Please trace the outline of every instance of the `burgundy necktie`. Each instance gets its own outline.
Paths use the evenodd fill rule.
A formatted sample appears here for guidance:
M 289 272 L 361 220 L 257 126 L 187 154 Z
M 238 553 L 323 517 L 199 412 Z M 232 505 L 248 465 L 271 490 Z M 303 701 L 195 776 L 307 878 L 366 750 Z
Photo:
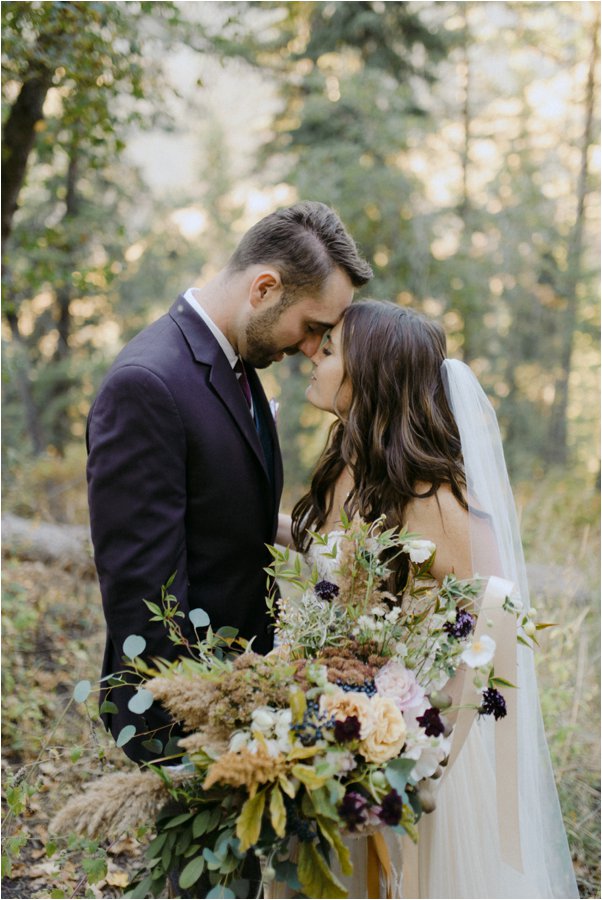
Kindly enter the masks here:
M 250 410 L 252 410 L 252 397 L 250 387 L 242 360 L 239 356 L 233 368 L 233 370 L 237 377 L 240 386 L 244 394 Z

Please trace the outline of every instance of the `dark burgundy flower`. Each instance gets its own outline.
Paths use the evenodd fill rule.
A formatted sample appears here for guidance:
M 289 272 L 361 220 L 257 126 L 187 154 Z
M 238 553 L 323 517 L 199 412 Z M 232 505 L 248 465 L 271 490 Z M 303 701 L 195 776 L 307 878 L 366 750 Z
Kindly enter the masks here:
M 359 826 L 366 823 L 368 802 L 364 796 L 355 791 L 348 791 L 339 806 L 338 811 L 350 831 L 354 831 Z
M 435 706 L 427 709 L 422 716 L 417 717 L 417 721 L 424 729 L 427 736 L 437 737 L 444 733 L 445 729 L 443 721 L 441 720 L 439 710 Z
M 343 721 L 336 721 L 334 728 L 334 735 L 336 742 L 343 743 L 350 741 L 355 740 L 360 738 L 361 728 L 360 722 L 357 716 L 349 716 Z
M 478 713 L 485 715 L 493 714 L 495 719 L 504 718 L 507 714 L 506 703 L 502 694 L 496 688 L 488 687 L 483 693 L 483 701 Z
M 338 596 L 339 592 L 339 587 L 335 584 L 326 580 L 322 580 L 314 586 L 314 592 L 320 599 L 327 600 L 331 600 Z
M 403 803 L 401 798 L 397 791 L 393 789 L 383 799 L 379 813 L 379 817 L 385 825 L 394 826 L 398 825 L 401 819 Z
M 473 631 L 475 622 L 475 616 L 464 610 L 456 610 L 456 621 L 447 623 L 442 628 L 452 636 L 458 639 L 466 637 Z

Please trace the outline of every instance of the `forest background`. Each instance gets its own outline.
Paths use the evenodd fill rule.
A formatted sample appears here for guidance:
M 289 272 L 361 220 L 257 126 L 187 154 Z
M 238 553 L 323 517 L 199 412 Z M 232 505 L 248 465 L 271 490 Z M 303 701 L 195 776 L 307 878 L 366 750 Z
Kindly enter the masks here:
M 411 306 L 443 321 L 451 354 L 471 364 L 497 409 L 520 514 L 535 601 L 546 621 L 554 621 L 537 656 L 543 711 L 582 896 L 599 896 L 599 343 L 599 2 L 476 2 L 126 2 L 3 2 L 3 126 L 2 213 L 3 263 L 3 417 L 2 483 L 7 529 L 50 523 L 70 537 L 87 527 L 84 432 L 87 412 L 101 378 L 121 346 L 146 324 L 163 314 L 180 291 L 220 270 L 245 229 L 271 210 L 299 199 L 318 199 L 336 208 L 376 272 L 362 294 Z M 47 836 L 48 817 L 83 780 L 126 761 L 99 729 L 94 704 L 69 700 L 77 679 L 97 677 L 104 634 L 100 600 L 91 563 L 30 546 L 4 543 L 4 896 L 116 896 L 127 881 L 144 835 L 130 835 L 112 846 L 74 840 L 60 845 Z M 303 396 L 312 364 L 301 355 L 262 372 L 267 394 L 280 402 L 279 429 L 285 464 L 287 510 L 303 490 L 328 428 L 328 417 L 308 406 Z

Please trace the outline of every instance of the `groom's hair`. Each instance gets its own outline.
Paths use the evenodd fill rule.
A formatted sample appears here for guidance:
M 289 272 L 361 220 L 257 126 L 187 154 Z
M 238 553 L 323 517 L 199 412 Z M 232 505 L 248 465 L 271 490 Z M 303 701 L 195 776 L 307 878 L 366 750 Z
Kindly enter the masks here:
M 285 292 L 290 297 L 295 296 L 299 290 L 320 290 L 324 282 L 336 265 L 346 272 L 355 287 L 360 287 L 370 280 L 373 274 L 371 267 L 361 256 L 353 239 L 348 233 L 336 213 L 325 204 L 315 201 L 305 201 L 286 208 L 280 209 L 260 220 L 242 238 L 227 265 L 227 270 L 233 273 L 241 271 L 254 264 L 268 264 L 278 268 Z

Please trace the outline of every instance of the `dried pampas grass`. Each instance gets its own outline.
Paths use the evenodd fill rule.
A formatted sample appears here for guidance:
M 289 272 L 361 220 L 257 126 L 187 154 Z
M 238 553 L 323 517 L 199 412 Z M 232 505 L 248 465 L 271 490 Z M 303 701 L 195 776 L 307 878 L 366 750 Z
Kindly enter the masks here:
M 84 791 L 71 799 L 57 814 L 50 823 L 49 830 L 56 834 L 66 834 L 72 832 L 91 838 L 113 838 L 138 826 L 154 822 L 159 812 L 171 798 L 163 780 L 153 772 L 117 772 L 103 777 L 87 786 Z
M 171 714 L 176 721 L 183 723 L 187 731 L 191 732 L 200 729 L 207 721 L 208 715 L 215 698 L 216 686 L 206 678 L 190 673 L 183 673 L 166 677 L 157 677 L 148 681 L 145 686 L 153 695 Z

